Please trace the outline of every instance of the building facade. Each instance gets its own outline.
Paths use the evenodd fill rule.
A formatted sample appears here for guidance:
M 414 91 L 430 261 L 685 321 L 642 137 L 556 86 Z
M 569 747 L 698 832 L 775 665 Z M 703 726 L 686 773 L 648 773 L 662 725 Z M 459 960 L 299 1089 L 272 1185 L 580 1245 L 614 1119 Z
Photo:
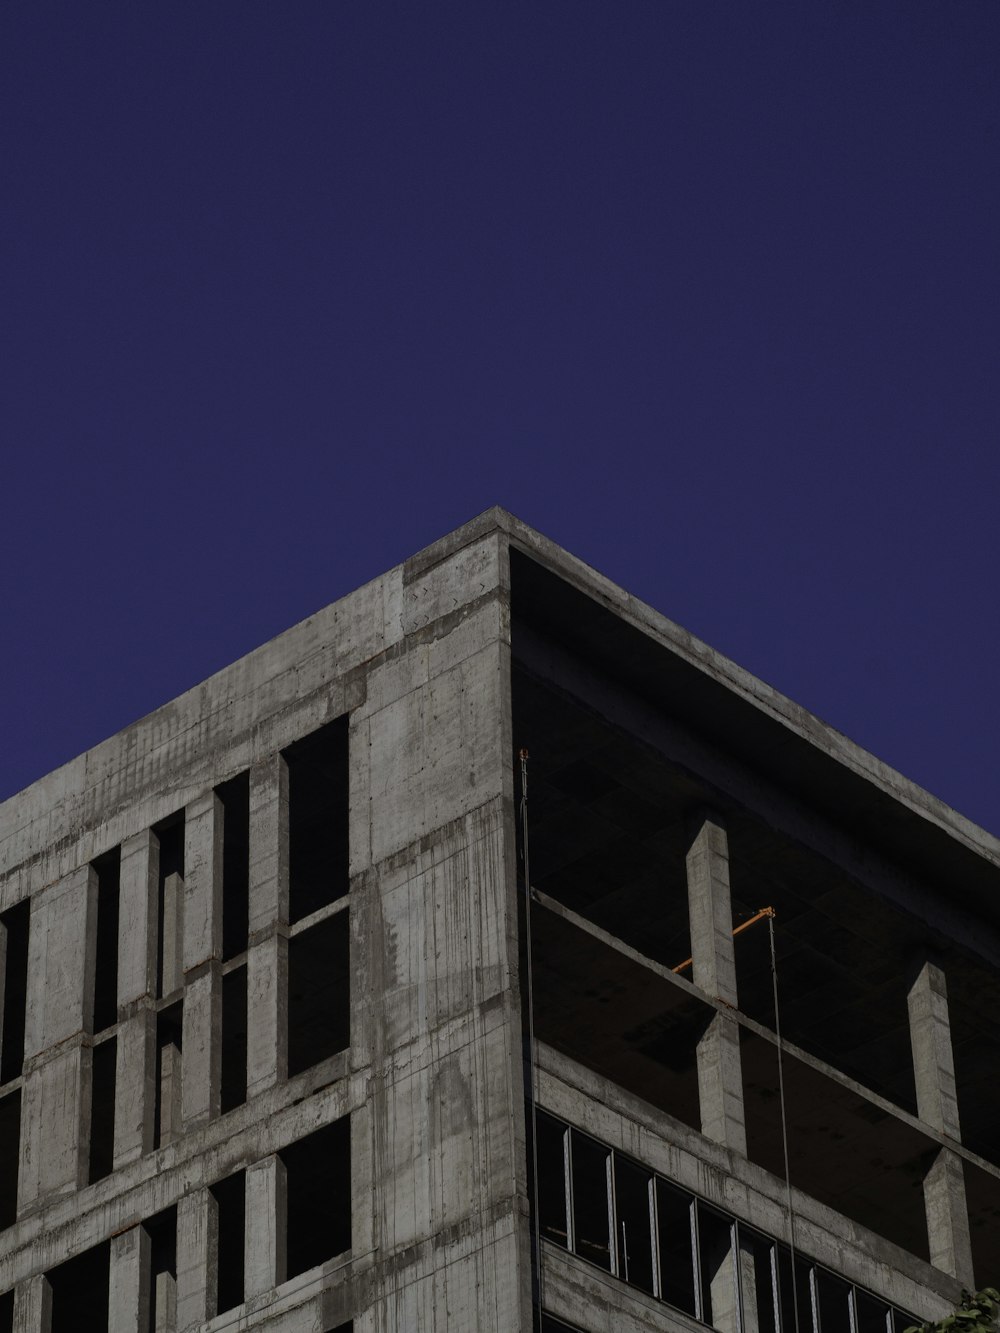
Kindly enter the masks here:
M 1000 1053 L 1000 844 L 505 512 L 493 509 L 22 792 L 0 807 L 0 1332 L 186 1333 L 192 1329 L 598 1331 L 717 1330 L 721 1333 L 891 1333 L 952 1308 L 963 1288 L 1000 1279 L 1000 1142 L 991 1092 Z

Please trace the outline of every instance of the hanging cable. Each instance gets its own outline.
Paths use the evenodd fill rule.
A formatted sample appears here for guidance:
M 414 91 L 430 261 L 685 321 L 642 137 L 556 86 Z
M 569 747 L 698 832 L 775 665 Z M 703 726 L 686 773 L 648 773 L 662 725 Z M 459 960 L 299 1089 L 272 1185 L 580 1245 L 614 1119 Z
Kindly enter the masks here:
M 531 893 L 528 827 L 528 787 L 527 764 L 529 756 L 527 749 L 523 747 L 519 753 L 521 772 L 521 797 L 520 808 L 522 828 L 522 849 L 524 872 L 526 974 L 529 1062 L 529 1087 L 531 1118 L 534 1229 L 533 1241 L 539 1320 L 542 1312 L 542 1274 L 540 1234 L 536 1078 L 532 972 Z
M 794 1213 L 790 1175 L 787 1119 L 783 1072 L 783 1046 L 781 1033 L 773 910 L 771 910 L 768 919 L 770 954 L 778 1072 L 779 1097 L 782 1137 L 791 1268 L 791 1282 L 795 1333 L 799 1333 L 800 1325 L 798 1286 L 796 1279 L 796 1255 Z

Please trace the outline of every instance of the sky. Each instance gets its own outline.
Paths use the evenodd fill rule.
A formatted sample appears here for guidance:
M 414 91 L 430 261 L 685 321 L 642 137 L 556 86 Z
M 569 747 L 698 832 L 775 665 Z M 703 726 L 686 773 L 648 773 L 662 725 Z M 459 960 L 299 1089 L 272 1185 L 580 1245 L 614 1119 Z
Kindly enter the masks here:
M 999 7 L 994 0 L 725 0 L 170 0 L 6 0 L 0 14 L 0 792 L 2 799 L 493 504 L 503 505 L 994 833 L 1000 833 L 997 582 L 1000 463 Z

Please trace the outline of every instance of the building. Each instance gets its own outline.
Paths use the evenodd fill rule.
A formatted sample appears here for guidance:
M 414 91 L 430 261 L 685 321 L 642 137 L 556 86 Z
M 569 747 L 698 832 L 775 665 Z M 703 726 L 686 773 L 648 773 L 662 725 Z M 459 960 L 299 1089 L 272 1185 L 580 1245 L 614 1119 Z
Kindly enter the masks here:
M 1000 1277 L 1000 1146 L 993 1095 L 1000 1050 L 1000 845 L 991 837 L 503 511 L 490 511 L 14 797 L 0 809 L 0 900 L 5 978 L 0 1078 L 0 1327 L 30 1333 L 76 1330 L 529 1330 L 540 1294 L 546 1330 L 716 1330 L 733 1333 L 889 1333 L 951 1309 L 963 1288 Z M 770 945 L 774 931 L 782 1035 L 777 1039 Z M 526 821 L 518 751 L 529 750 Z M 523 892 L 526 823 L 532 899 Z

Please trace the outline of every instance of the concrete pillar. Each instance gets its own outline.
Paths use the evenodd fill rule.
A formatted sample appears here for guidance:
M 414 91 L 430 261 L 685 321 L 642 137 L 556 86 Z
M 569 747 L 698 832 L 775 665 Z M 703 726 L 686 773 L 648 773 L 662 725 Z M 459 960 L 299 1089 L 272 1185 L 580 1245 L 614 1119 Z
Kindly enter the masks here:
M 961 1142 L 945 972 L 934 962 L 924 961 L 908 993 L 909 1023 L 918 1114 L 923 1121 L 953 1140 Z M 924 1196 L 931 1263 L 971 1288 L 974 1284 L 969 1223 L 962 1160 L 948 1148 L 940 1148 L 924 1180 Z
M 287 988 L 288 942 L 285 931 L 288 919 L 288 769 L 281 754 L 272 754 L 253 766 L 250 773 L 248 1002 L 248 1056 L 247 1099 L 287 1077 Z
M 177 1328 L 177 1284 L 175 1275 L 165 1271 L 155 1274 L 155 1303 L 153 1333 L 174 1333 Z
M 13 1325 L 14 1333 L 50 1333 L 51 1327 L 52 1299 L 50 1283 L 44 1274 L 37 1274 L 18 1284 L 15 1290 Z
M 215 1316 L 217 1308 L 218 1256 L 218 1210 L 216 1201 L 209 1189 L 199 1189 L 179 1200 L 177 1208 L 176 1296 L 176 1333 L 186 1333 Z
M 148 1333 L 151 1284 L 150 1255 L 151 1248 L 149 1235 L 143 1226 L 137 1225 L 112 1237 L 110 1245 L 109 1320 L 108 1327 L 116 1333 Z
M 692 980 L 700 989 L 732 1006 L 738 1004 L 729 875 L 728 839 L 726 829 L 718 815 L 703 812 L 695 823 L 686 861 L 692 960 Z M 708 1137 L 746 1156 L 746 1136 L 738 1024 L 725 1014 L 715 1014 L 696 1047 L 702 1132 Z
M 178 1137 L 182 1131 L 181 1078 L 181 1057 L 179 1048 L 171 1042 L 165 1044 L 160 1052 L 160 1121 L 159 1146 L 164 1146 Z
M 152 1148 L 155 1101 L 155 1042 L 156 1022 L 153 1004 L 156 988 L 157 936 L 157 899 L 159 844 L 154 834 L 147 830 L 125 841 L 122 846 L 119 909 L 118 970 L 118 1006 L 120 1018 L 116 1062 L 116 1104 L 114 1138 L 114 1169 L 134 1160 Z
M 97 917 L 97 875 L 86 865 L 34 895 L 31 901 L 25 1040 L 26 1073 L 24 1078 L 21 1129 L 21 1166 L 18 1183 L 18 1206 L 21 1211 L 48 1195 L 79 1187 L 86 1182 L 89 1152 L 91 1050 L 83 1044 L 92 1027 Z
M 185 887 L 183 877 L 173 872 L 165 878 L 163 890 L 163 931 L 161 996 L 169 996 L 183 986 L 184 899 Z
M 221 987 L 223 806 L 213 791 L 188 805 L 185 816 L 185 873 L 183 907 L 183 955 L 185 984 L 183 1018 L 181 1101 L 183 1123 L 186 1130 L 206 1123 L 220 1113 L 221 1073 Z
M 720 1333 L 739 1333 L 739 1296 L 737 1286 L 737 1261 L 730 1238 L 721 1235 L 712 1246 L 703 1244 L 701 1248 L 702 1278 L 708 1287 L 711 1310 L 703 1312 L 703 1320 Z
M 286 1280 L 287 1264 L 287 1198 L 285 1165 L 277 1155 L 271 1155 L 248 1168 L 245 1174 L 245 1300 L 263 1294 Z

